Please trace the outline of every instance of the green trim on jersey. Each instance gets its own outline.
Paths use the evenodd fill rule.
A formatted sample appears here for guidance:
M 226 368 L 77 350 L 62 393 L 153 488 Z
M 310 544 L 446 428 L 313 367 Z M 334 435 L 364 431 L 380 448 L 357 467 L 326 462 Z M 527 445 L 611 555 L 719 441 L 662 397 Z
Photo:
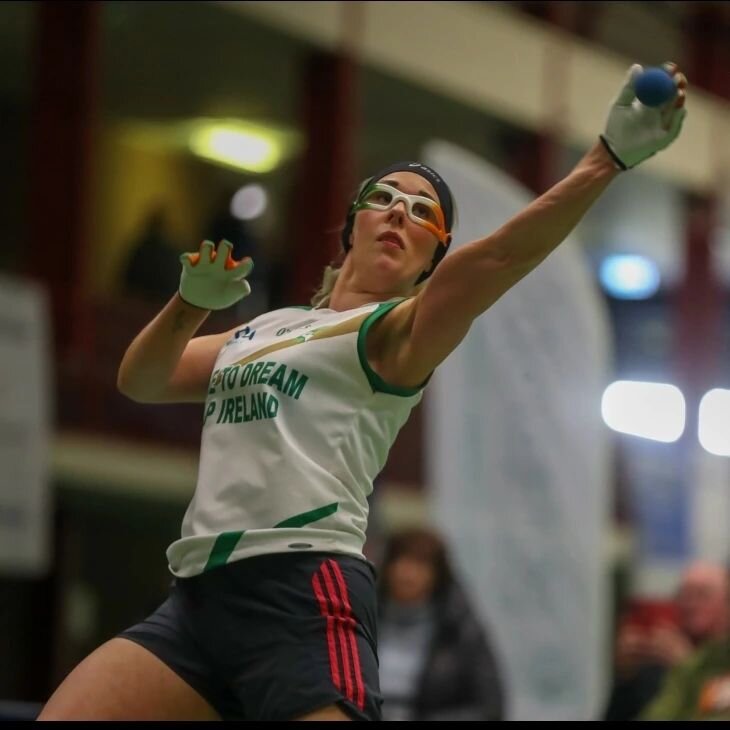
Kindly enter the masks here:
M 219 534 L 214 544 L 207 562 L 203 570 L 206 571 L 226 564 L 230 556 L 233 552 L 245 531 L 232 531 Z
M 273 526 L 276 528 L 301 527 L 328 516 L 336 512 L 339 506 L 336 502 L 289 518 Z
M 312 306 L 304 305 L 293 305 L 284 308 L 291 308 L 305 310 L 309 311 L 313 309 L 313 307 Z
M 204 569 L 206 571 L 226 564 L 231 555 L 234 551 L 245 531 L 230 531 L 218 535 Z M 276 528 L 294 528 L 301 527 L 324 518 L 337 512 L 339 504 L 336 502 L 331 504 L 290 517 L 274 526 Z
M 388 384 L 372 368 L 367 360 L 366 349 L 366 339 L 369 329 L 376 321 L 406 299 L 401 298 L 393 301 L 383 303 L 365 319 L 359 330 L 357 342 L 357 350 L 361 366 L 367 377 L 373 391 L 404 397 L 410 397 L 419 393 L 423 387 L 401 387 Z

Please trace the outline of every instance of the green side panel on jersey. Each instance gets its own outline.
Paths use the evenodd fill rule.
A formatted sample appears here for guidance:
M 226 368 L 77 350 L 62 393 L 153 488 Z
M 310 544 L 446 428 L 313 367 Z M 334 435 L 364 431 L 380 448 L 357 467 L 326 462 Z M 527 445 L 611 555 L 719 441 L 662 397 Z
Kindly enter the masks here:
M 273 526 L 276 528 L 301 527 L 321 519 L 335 513 L 338 508 L 338 503 L 333 503 L 322 507 L 291 517 Z
M 207 562 L 204 569 L 206 571 L 226 564 L 227 560 L 233 552 L 244 532 L 245 531 L 233 531 L 222 533 L 218 536 L 214 544 Z
M 394 301 L 386 302 L 378 306 L 367 318 L 361 326 L 358 334 L 357 347 L 360 363 L 374 392 L 380 392 L 403 397 L 409 397 L 417 394 L 422 390 L 422 386 L 413 388 L 393 386 L 387 383 L 373 370 L 368 362 L 366 352 L 366 339 L 369 328 L 377 321 L 405 299 L 401 298 Z
M 214 544 L 204 570 L 206 571 L 226 564 L 231 555 L 234 551 L 245 531 L 232 531 L 219 534 Z M 336 512 L 338 508 L 338 503 L 334 503 L 288 518 L 273 527 L 277 528 L 301 527 L 324 518 Z

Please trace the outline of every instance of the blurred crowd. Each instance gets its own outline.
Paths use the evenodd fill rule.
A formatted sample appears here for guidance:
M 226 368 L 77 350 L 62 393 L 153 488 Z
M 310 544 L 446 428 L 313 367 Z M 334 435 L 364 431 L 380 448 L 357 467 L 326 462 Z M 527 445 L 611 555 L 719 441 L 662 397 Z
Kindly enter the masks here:
M 432 529 L 418 527 L 396 531 L 388 537 L 380 567 L 380 666 L 385 720 L 507 720 L 508 695 L 504 667 L 500 664 L 490 627 L 470 601 L 464 586 L 458 579 L 444 539 Z M 614 649 L 612 683 L 601 720 L 730 720 L 730 573 L 724 564 L 696 559 L 683 569 L 674 597 L 663 600 L 631 600 L 619 617 Z
M 604 720 L 673 720 L 730 719 L 730 593 L 727 567 L 720 564 L 698 561 L 687 566 L 683 572 L 673 600 L 663 603 L 644 602 L 629 607 L 620 619 L 615 648 L 614 680 Z

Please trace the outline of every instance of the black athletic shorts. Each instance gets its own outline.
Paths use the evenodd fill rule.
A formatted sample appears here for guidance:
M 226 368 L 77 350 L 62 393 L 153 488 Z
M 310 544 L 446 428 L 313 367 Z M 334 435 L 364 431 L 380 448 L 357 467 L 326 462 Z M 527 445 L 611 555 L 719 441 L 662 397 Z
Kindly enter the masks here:
M 180 676 L 216 709 L 225 720 L 290 720 L 323 707 L 337 703 L 353 720 L 380 720 L 382 700 L 379 688 L 376 641 L 376 599 L 374 570 L 368 561 L 340 554 L 300 552 L 257 556 L 212 569 L 193 578 L 175 578 L 169 598 L 148 618 L 119 635 L 146 647 Z

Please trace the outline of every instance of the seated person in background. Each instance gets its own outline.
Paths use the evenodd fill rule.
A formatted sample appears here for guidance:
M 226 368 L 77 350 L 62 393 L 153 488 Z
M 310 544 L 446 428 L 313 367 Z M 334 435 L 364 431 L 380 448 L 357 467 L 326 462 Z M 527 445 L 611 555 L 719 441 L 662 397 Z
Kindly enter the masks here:
M 485 630 L 471 608 L 452 571 L 445 546 L 440 538 L 432 531 L 414 528 L 391 535 L 385 547 L 379 590 L 379 656 L 384 720 L 502 720 L 504 713 L 504 692 L 501 678 Z
M 730 720 L 730 636 L 703 646 L 668 674 L 658 696 L 640 716 L 639 720 Z
M 668 673 L 661 687 L 659 694 L 638 719 L 645 720 L 730 720 L 730 631 L 727 625 L 727 615 L 730 611 L 730 578 L 726 572 L 724 581 L 725 617 L 725 631 L 716 631 L 716 636 L 701 645 Z
M 727 635 L 730 622 L 728 574 L 722 565 L 698 561 L 690 564 L 683 572 L 674 602 L 675 621 L 639 622 L 630 620 L 623 622 L 617 641 L 614 685 L 604 720 L 635 720 L 652 702 L 662 690 L 670 670 L 681 665 L 699 648 Z
M 168 233 L 166 214 L 162 206 L 157 206 L 151 210 L 144 223 L 139 237 L 130 246 L 130 254 L 123 277 L 123 285 L 125 294 L 154 302 L 167 300 L 177 291 L 180 277 L 178 260 L 179 253 Z

